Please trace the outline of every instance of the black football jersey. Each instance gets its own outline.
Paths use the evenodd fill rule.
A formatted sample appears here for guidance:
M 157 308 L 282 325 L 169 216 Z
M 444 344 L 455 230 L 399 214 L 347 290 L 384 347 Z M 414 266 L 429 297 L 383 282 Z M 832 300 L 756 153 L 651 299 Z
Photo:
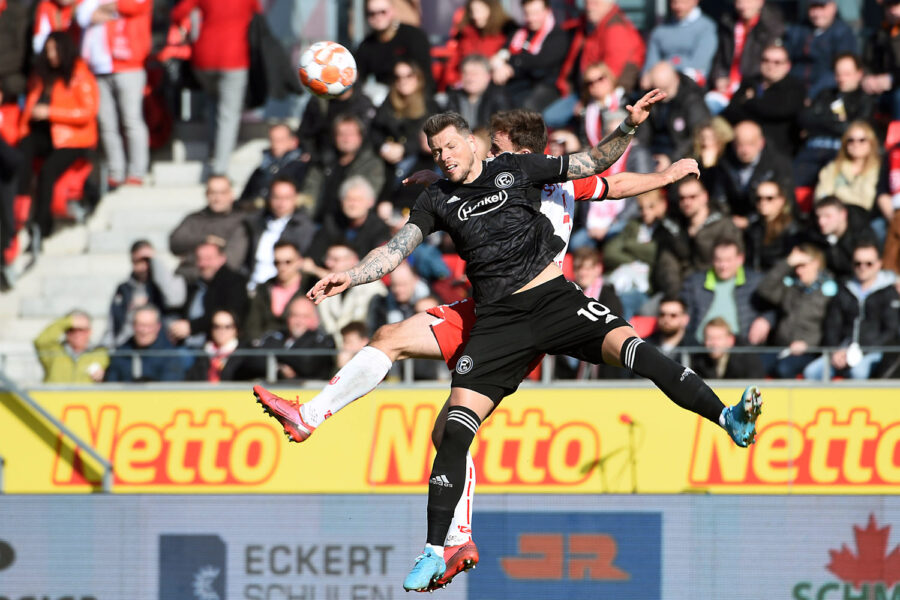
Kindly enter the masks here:
M 421 193 L 411 211 L 408 222 L 417 226 L 425 236 L 436 230 L 449 232 L 460 255 L 466 262 L 466 273 L 473 286 L 474 299 L 479 303 L 489 303 L 512 294 L 538 275 L 564 246 L 564 241 L 554 234 L 554 227 L 547 217 L 540 212 L 541 189 L 543 184 L 565 181 L 569 157 L 556 157 L 540 154 L 505 154 L 485 161 L 481 175 L 470 184 L 460 184 L 443 179 L 433 184 Z

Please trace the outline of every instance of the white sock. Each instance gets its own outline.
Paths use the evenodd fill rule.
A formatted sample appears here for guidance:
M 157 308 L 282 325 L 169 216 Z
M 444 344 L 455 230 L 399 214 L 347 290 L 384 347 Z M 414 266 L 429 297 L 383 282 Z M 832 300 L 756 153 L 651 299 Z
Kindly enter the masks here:
M 441 546 L 436 546 L 429 544 L 425 544 L 425 548 L 426 550 L 430 548 L 439 556 L 444 559 L 444 548 Z
M 466 477 L 462 495 L 455 509 L 452 521 L 445 542 L 445 546 L 456 546 L 464 543 L 471 539 L 471 520 L 475 483 L 475 470 L 471 454 L 467 451 L 466 458 Z
M 376 347 L 366 346 L 361 350 L 334 376 L 326 387 L 312 399 L 301 406 L 300 412 L 304 421 L 314 428 L 320 426 L 324 420 L 359 398 L 369 393 L 382 381 L 392 366 L 390 358 Z

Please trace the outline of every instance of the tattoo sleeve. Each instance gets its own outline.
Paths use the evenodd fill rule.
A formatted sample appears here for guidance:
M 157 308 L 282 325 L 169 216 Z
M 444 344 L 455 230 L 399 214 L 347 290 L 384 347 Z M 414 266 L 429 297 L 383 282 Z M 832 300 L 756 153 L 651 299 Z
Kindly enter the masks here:
M 354 267 L 347 272 L 352 286 L 360 285 L 378 280 L 395 269 L 424 239 L 421 230 L 415 225 L 408 223 L 384 245 L 374 249 L 369 253 Z
M 607 169 L 619 159 L 631 141 L 633 136 L 625 133 L 618 127 L 589 151 L 580 152 L 569 155 L 567 176 L 569 180 L 582 178 L 601 173 Z

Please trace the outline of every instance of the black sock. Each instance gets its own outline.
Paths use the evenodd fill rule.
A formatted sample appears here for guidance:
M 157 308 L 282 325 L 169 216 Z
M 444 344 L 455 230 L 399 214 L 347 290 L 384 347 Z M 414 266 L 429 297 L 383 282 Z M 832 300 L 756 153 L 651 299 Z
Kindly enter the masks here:
M 630 337 L 623 343 L 620 360 L 623 365 L 637 374 L 651 380 L 671 400 L 679 406 L 702 416 L 718 425 L 720 415 L 725 406 L 705 382 L 690 369 L 683 366 L 661 353 L 657 348 L 636 337 Z
M 476 434 L 481 422 L 476 413 L 468 408 L 460 406 L 450 406 L 444 434 L 434 462 L 429 482 L 429 490 L 427 514 L 428 526 L 427 543 L 437 546 L 443 546 L 458 502 L 462 495 L 465 482 L 466 454 Z

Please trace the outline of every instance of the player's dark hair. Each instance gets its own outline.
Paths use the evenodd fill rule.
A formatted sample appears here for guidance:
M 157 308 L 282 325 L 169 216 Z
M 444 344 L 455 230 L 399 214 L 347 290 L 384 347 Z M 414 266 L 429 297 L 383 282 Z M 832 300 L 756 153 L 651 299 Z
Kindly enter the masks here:
M 840 210 L 847 210 L 845 205 L 838 197 L 831 195 L 823 198 L 819 200 L 815 203 L 814 210 L 827 207 L 834 207 Z
M 504 132 L 516 149 L 527 149 L 536 154 L 543 153 L 547 145 L 548 135 L 546 126 L 540 113 L 525 109 L 514 109 L 495 113 L 491 118 L 490 127 L 492 135 L 497 132 Z
M 453 127 L 462 135 L 467 135 L 471 134 L 471 130 L 466 120 L 458 113 L 450 111 L 433 115 L 426 120 L 422 130 L 429 139 L 442 131 L 448 127 Z
M 340 334 L 343 336 L 354 333 L 363 338 L 369 338 L 369 333 L 366 324 L 360 321 L 354 321 L 349 323 L 340 329 Z

